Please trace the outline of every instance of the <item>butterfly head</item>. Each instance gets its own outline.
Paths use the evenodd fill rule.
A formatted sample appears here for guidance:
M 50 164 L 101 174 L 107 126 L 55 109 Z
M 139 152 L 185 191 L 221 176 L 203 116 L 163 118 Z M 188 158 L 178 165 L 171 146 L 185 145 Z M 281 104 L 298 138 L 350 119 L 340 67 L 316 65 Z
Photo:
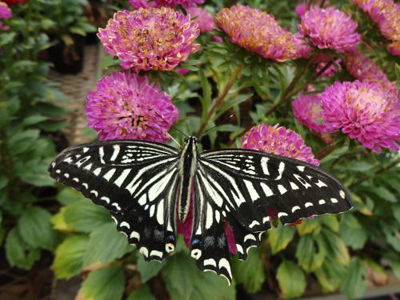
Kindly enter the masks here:
M 188 136 L 184 138 L 184 142 L 187 143 L 191 143 L 189 142 L 196 144 L 198 143 L 198 141 L 197 137 L 193 136 Z

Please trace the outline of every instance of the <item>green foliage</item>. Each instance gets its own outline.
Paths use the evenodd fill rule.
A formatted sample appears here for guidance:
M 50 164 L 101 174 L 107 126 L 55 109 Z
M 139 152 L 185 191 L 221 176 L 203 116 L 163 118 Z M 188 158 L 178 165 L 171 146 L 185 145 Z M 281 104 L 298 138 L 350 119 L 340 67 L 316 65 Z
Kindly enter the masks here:
M 285 299 L 291 299 L 300 297 L 304 293 L 306 286 L 306 281 L 305 276 L 301 269 L 297 265 L 290 261 L 284 260 L 280 265 L 277 270 L 277 279 L 282 292 L 281 296 Z

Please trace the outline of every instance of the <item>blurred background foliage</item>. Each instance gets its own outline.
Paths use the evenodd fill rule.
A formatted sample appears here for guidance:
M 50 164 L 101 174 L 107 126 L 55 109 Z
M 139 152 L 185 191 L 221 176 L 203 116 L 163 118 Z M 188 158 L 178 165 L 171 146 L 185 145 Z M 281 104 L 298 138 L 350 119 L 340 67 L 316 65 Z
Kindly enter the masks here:
M 180 66 L 192 71 L 185 76 L 175 73 L 152 73 L 153 77 L 173 99 L 182 116 L 176 127 L 188 134 L 194 134 L 203 124 L 206 128 L 219 125 L 202 139 L 205 148 L 219 148 L 240 145 L 241 135 L 256 123 L 280 124 L 299 133 L 321 160 L 321 167 L 337 177 L 351 192 L 354 202 L 353 210 L 341 216 L 325 216 L 305 221 L 293 227 L 279 225 L 265 234 L 261 246 L 250 251 L 248 259 L 243 262 L 233 257 L 234 284 L 228 288 L 224 280 L 213 274 L 200 272 L 181 238 L 175 254 L 162 263 L 147 263 L 117 230 L 107 211 L 70 189 L 55 184 L 46 171 L 51 159 L 68 144 L 63 137 L 62 131 L 66 125 L 66 98 L 55 83 L 48 79 L 50 48 L 63 44 L 68 48 L 79 44 L 77 37 L 96 31 L 96 26 L 105 26 L 89 19 L 84 13 L 90 2 L 83 0 L 30 0 L 23 4 L 13 6 L 13 18 L 7 21 L 11 29 L 0 33 L 0 241 L 2 245 L 2 259 L 7 261 L 9 267 L 28 270 L 47 257 L 57 279 L 83 278 L 77 299 L 168 299 L 211 299 L 234 299 L 238 289 L 250 293 L 270 293 L 283 298 L 298 298 L 305 294 L 341 292 L 351 299 L 359 298 L 364 294 L 368 285 L 385 285 L 391 273 L 400 278 L 400 171 L 398 154 L 385 152 L 378 154 L 369 151 L 341 135 L 335 142 L 335 147 L 327 152 L 325 143 L 296 121 L 289 106 L 281 105 L 273 114 L 265 115 L 273 105 L 285 98 L 291 99 L 311 82 L 316 92 L 338 80 L 353 80 L 344 68 L 333 77 L 317 77 L 304 59 L 280 64 L 272 63 L 232 45 L 225 39 L 224 43 L 213 42 L 212 35 L 225 36 L 220 32 L 201 36 L 198 40 L 207 51 L 200 51 Z M 331 0 L 331 4 L 352 15 L 359 25 L 359 31 L 370 48 L 369 54 L 394 82 L 399 77 L 399 67 L 382 45 L 385 41 L 368 17 L 344 0 Z M 296 33 L 298 21 L 294 11 L 297 1 L 250 0 L 238 2 L 267 11 L 278 19 L 282 26 Z M 102 1 L 104 21 L 117 9 L 128 8 L 127 1 Z M 213 99 L 222 93 L 233 77 L 234 79 L 224 101 L 211 119 L 208 115 Z M 232 0 L 205 1 L 205 7 L 212 13 L 237 2 Z M 111 72 L 118 63 L 110 57 L 104 57 L 105 73 Z M 304 71 L 288 98 L 286 91 L 295 76 L 300 70 Z M 183 136 L 172 130 L 171 134 L 182 143 Z M 228 119 L 233 112 L 237 118 Z

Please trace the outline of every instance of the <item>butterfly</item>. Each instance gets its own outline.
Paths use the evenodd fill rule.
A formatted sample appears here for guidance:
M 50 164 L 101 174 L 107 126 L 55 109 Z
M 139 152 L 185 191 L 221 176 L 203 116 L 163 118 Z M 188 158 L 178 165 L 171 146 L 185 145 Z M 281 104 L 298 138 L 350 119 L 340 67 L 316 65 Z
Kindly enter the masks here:
M 191 205 L 193 210 L 192 231 L 190 241 L 190 254 L 197 262 L 198 268 L 204 271 L 212 271 L 226 278 L 230 284 L 232 277 L 228 242 L 225 230 L 227 224 L 232 230 L 239 259 L 246 259 L 249 249 L 260 244 L 262 234 L 270 228 L 274 217 L 279 219 L 283 224 L 290 224 L 302 219 L 318 215 L 340 213 L 349 210 L 352 206 L 350 195 L 337 180 L 319 168 L 301 161 L 254 150 L 240 149 L 232 149 L 198 152 L 197 137 L 187 137 L 181 150 L 160 143 L 137 140 L 122 140 L 97 142 L 71 147 L 59 154 L 49 167 L 49 171 L 52 177 L 68 186 L 73 187 L 95 203 L 108 209 L 116 223 L 119 231 L 127 235 L 129 243 L 136 246 L 147 261 L 154 260 L 161 261 L 174 252 L 177 239 L 177 221 L 184 222 L 188 216 Z

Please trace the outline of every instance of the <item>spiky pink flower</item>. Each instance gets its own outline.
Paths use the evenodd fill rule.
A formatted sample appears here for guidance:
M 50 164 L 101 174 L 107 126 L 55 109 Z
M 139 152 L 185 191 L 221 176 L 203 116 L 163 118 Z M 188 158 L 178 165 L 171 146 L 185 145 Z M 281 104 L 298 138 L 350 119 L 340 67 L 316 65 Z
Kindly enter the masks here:
M 169 95 L 161 91 L 159 86 L 149 83 L 147 78 L 126 71 L 124 72 L 116 72 L 109 76 L 103 77 L 97 84 L 97 89 L 88 93 L 87 99 L 86 114 L 89 126 L 98 132 L 99 140 L 130 139 L 136 139 L 160 142 L 169 140 L 167 132 L 170 127 L 179 117 L 179 113 L 177 109 L 173 104 Z
M 194 8 L 190 8 L 186 9 L 187 13 L 190 14 L 192 18 L 195 17 L 197 18 L 192 21 L 196 22 L 199 26 L 201 32 L 206 33 L 212 31 L 214 28 L 214 19 L 212 15 L 210 13 L 203 9 L 198 7 L 192 7 Z
M 216 25 L 228 35 L 231 42 L 252 52 L 259 54 L 265 58 L 277 61 L 285 61 L 292 58 L 296 55 L 296 51 L 294 35 L 287 30 L 280 27 L 273 16 L 248 6 L 236 5 L 229 8 L 225 8 L 218 12 L 215 18 Z
M 242 147 L 246 149 L 251 149 L 288 157 L 303 161 L 318 166 L 320 162 L 316 159 L 315 159 L 310 147 L 306 146 L 300 135 L 293 131 L 285 128 L 278 125 L 270 126 L 267 124 L 263 124 L 252 128 L 249 132 L 247 132 L 242 141 Z
M 304 58 L 308 59 L 311 57 L 311 53 L 313 49 L 309 44 L 307 40 L 301 33 L 297 32 L 294 36 L 295 50 L 295 58 Z
M 398 40 L 388 45 L 387 48 L 390 53 L 395 56 L 399 56 L 400 58 L 400 40 Z
M 121 66 L 126 69 L 132 68 L 137 72 L 143 70 L 153 70 L 170 71 L 180 63 L 186 60 L 193 53 L 199 49 L 199 45 L 193 43 L 198 36 L 200 32 L 198 25 L 190 20 L 190 16 L 186 16 L 179 12 L 167 7 L 155 8 L 141 9 L 134 11 L 122 11 L 115 13 L 113 18 L 109 20 L 107 27 L 99 30 L 98 36 L 109 54 L 117 56 L 121 61 Z
M 322 101 L 318 94 L 310 94 L 308 95 L 302 95 L 295 99 L 292 103 L 293 112 L 296 118 L 299 122 L 307 127 L 312 131 L 321 134 L 328 133 L 329 131 L 324 124 L 324 120 L 322 112 Z
M 301 3 L 296 6 L 295 11 L 298 18 L 301 18 L 309 9 L 314 7 L 317 6 L 321 6 L 321 0 L 317 0 L 314 4 L 309 4 L 307 3 L 311 1 L 303 2 Z M 329 5 L 329 1 L 324 1 L 324 5 L 322 6 L 325 6 Z
M 318 7 L 314 7 L 305 13 L 302 18 L 299 28 L 300 32 L 312 42 L 312 44 L 320 49 L 331 49 L 341 53 L 348 51 L 354 51 L 358 47 L 361 37 L 356 31 L 357 27 L 357 23 L 352 20 L 349 16 L 337 9 L 332 7 L 324 9 Z
M 397 87 L 395 82 L 390 82 L 385 73 L 377 66 L 373 60 L 369 58 L 362 52 L 358 50 L 358 51 L 347 53 L 345 53 L 344 58 L 344 64 L 349 73 L 355 78 L 361 80 L 359 81 L 367 80 L 376 84 L 380 86 L 384 89 L 391 91 L 394 96 L 397 95 Z
M 398 143 L 400 140 L 400 107 L 398 104 L 398 99 L 394 99 L 387 90 L 383 89 L 375 83 L 359 80 L 352 82 L 336 82 L 331 86 L 326 88 L 321 95 L 323 111 L 326 127 L 333 131 L 341 130 L 344 133 L 349 134 L 350 139 L 358 139 L 360 143 L 376 152 L 380 152 L 382 147 L 388 148 L 394 151 L 400 150 Z
M 128 1 L 131 6 L 136 9 L 142 8 L 157 7 L 169 7 L 173 8 L 179 5 L 180 5 L 186 9 L 192 7 L 202 4 L 205 0 L 156 0 L 148 2 L 148 0 L 130 0 Z
M 350 1 L 362 10 L 369 15 L 372 20 L 378 27 L 380 31 L 385 38 L 394 42 L 389 48 L 393 55 L 399 54 L 400 50 L 396 45 L 399 46 L 400 40 L 400 3 L 396 3 L 392 0 L 352 0 Z M 393 47 L 397 48 L 397 51 L 393 51 Z

